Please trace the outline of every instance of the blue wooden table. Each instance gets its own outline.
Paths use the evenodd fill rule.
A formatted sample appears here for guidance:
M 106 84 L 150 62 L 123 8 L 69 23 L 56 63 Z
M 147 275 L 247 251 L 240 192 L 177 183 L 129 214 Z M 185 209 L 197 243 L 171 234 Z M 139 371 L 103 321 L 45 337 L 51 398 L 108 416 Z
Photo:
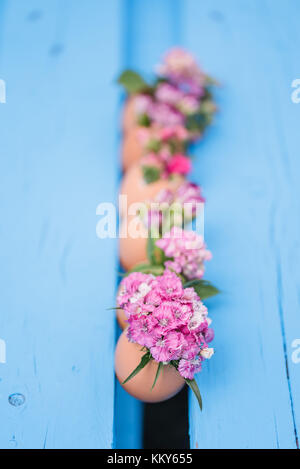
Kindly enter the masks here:
M 299 359 L 300 317 L 299 234 L 300 230 L 299 137 L 300 105 L 292 102 L 292 81 L 300 77 L 299 60 L 300 32 L 299 25 L 300 3 L 296 0 L 117 0 L 106 2 L 94 0 L 0 0 L 0 79 L 6 82 L 6 104 L 0 103 L 0 418 L 0 448 L 83 448 L 138 447 L 140 443 L 140 405 L 114 388 L 113 356 L 116 328 L 113 313 L 106 309 L 113 305 L 117 278 L 117 239 L 99 240 L 96 235 L 96 207 L 101 202 L 115 202 L 119 177 L 119 137 L 118 120 L 121 96 L 115 84 L 116 76 L 123 67 L 133 67 L 148 75 L 166 49 L 174 45 L 183 45 L 194 53 L 207 71 L 222 83 L 216 94 L 220 111 L 213 127 L 195 150 L 194 180 L 202 185 L 207 200 L 205 224 L 206 241 L 214 256 L 207 270 L 207 277 L 221 288 L 222 295 L 207 302 L 216 332 L 215 355 L 198 378 L 204 401 L 204 410 L 201 414 L 192 395 L 190 401 L 190 433 L 192 448 L 297 448 L 300 422 L 300 366 Z

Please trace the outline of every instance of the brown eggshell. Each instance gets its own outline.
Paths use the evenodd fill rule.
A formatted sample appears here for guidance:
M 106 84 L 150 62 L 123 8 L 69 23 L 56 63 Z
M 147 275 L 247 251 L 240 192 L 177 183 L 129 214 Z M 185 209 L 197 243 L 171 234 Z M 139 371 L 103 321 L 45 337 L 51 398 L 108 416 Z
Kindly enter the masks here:
M 126 100 L 123 111 L 122 120 L 122 129 L 124 134 L 128 132 L 131 129 L 136 126 L 137 120 L 137 118 L 135 108 L 135 103 L 136 97 L 137 96 L 133 95 Z
M 119 246 L 120 262 L 122 266 L 125 270 L 130 270 L 138 264 L 142 263 L 147 262 L 147 239 L 148 233 L 146 228 L 141 220 L 136 216 L 129 216 L 121 221 L 120 233 Z M 135 237 L 130 236 L 130 226 L 136 227 L 138 231 L 143 237 L 133 238 Z
M 137 126 L 134 126 L 125 134 L 123 139 L 121 152 L 122 154 L 122 162 L 123 170 L 126 171 L 134 164 L 136 164 L 141 158 L 144 153 L 144 148 L 140 141 L 138 134 L 141 127 Z
M 121 329 L 123 330 L 128 326 L 126 314 L 125 314 L 124 310 L 120 309 L 117 309 L 117 321 Z
M 178 175 L 173 177 L 172 179 L 161 179 L 152 183 L 147 184 L 143 177 L 142 169 L 140 164 L 136 164 L 127 171 L 124 176 L 121 184 L 120 195 L 127 195 L 127 207 L 129 208 L 130 204 L 147 201 L 153 201 L 161 190 L 167 189 L 175 192 L 184 181 L 183 177 Z M 121 216 L 125 215 L 123 207 L 121 207 Z
M 152 403 L 164 401 L 172 397 L 180 391 L 186 382 L 175 369 L 175 368 L 169 365 L 164 366 L 154 388 L 151 390 L 157 371 L 158 363 L 152 360 L 133 378 L 123 385 L 123 382 L 132 372 L 138 365 L 144 353 L 141 349 L 140 345 L 129 342 L 126 336 L 126 331 L 124 331 L 118 341 L 115 353 L 115 370 L 117 378 L 125 390 L 134 397 L 144 402 L 148 402 Z

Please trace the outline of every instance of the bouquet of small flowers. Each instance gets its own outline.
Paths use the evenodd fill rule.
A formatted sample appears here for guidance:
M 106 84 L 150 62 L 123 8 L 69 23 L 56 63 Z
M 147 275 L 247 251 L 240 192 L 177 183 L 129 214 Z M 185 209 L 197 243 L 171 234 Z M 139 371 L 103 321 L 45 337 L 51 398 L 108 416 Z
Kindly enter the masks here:
M 194 392 L 202 409 L 202 403 L 201 396 L 194 375 L 200 371 L 205 360 L 211 358 L 215 350 L 208 345 L 214 337 L 214 332 L 210 327 L 211 321 L 208 317 L 207 309 L 201 299 L 217 294 L 218 290 L 208 282 L 202 280 L 204 272 L 204 261 L 211 259 L 211 253 L 207 250 L 202 237 L 191 231 L 185 231 L 175 226 L 171 231 L 162 238 L 156 241 L 155 247 L 161 251 L 160 261 L 153 264 L 138 266 L 122 280 L 117 300 L 119 308 L 123 310 L 127 318 L 128 326 L 126 333 L 129 341 L 139 344 L 145 352 L 138 367 L 129 375 L 124 384 L 131 379 L 152 360 L 159 362 L 153 386 L 154 387 L 164 365 L 171 365 L 177 370 Z
M 153 129 L 145 128 L 139 130 L 139 137 L 144 149 L 144 155 L 141 160 L 141 164 L 143 173 L 144 180 L 148 183 L 154 182 L 160 179 L 164 179 L 169 178 L 176 174 L 184 176 L 190 172 L 191 168 L 191 160 L 185 151 L 185 142 L 188 137 L 188 133 L 185 128 L 176 126 L 174 127 L 157 128 Z
M 135 236 L 122 237 L 120 244 L 120 263 L 129 270 L 121 282 L 117 298 L 118 322 L 124 330 L 118 341 L 115 361 L 117 378 L 128 392 L 139 399 L 154 402 L 172 397 L 185 383 L 192 389 L 202 409 L 202 400 L 195 376 L 202 369 L 203 363 L 213 355 L 214 349 L 208 346 L 215 336 L 203 300 L 218 293 L 218 289 L 204 278 L 205 262 L 211 259 L 211 253 L 207 249 L 203 238 L 194 231 L 186 230 L 187 225 L 196 224 L 203 209 L 204 198 L 200 187 L 184 179 L 191 169 L 191 161 L 188 155 L 188 145 L 202 136 L 207 126 L 211 124 L 217 109 L 211 91 L 216 82 L 204 73 L 191 54 L 177 47 L 167 53 L 162 63 L 158 66 L 154 80 L 150 83 L 133 70 L 125 70 L 118 80 L 129 96 L 124 108 L 122 123 L 124 134 L 122 149 L 123 169 L 130 168 L 123 181 L 121 195 L 127 195 L 132 202 L 141 202 L 128 224 L 145 235 L 140 240 Z
M 155 233 L 158 238 L 162 233 L 168 231 L 168 227 L 171 229 L 173 225 L 182 226 L 192 221 L 196 216 L 201 206 L 205 201 L 204 196 L 203 198 L 201 187 L 194 183 L 185 180 L 175 191 L 164 189 L 160 191 L 152 201 L 144 201 L 144 203 L 138 211 L 138 214 L 147 228 L 152 238 Z
M 157 74 L 153 84 L 149 84 L 137 73 L 131 70 L 124 71 L 119 78 L 119 82 L 129 94 L 138 96 L 134 104 L 134 110 L 137 124 L 141 126 L 176 127 L 185 129 L 187 142 L 198 138 L 212 121 L 216 108 L 210 88 L 217 83 L 203 72 L 192 55 L 183 49 L 175 48 L 167 53 L 163 62 L 157 68 Z

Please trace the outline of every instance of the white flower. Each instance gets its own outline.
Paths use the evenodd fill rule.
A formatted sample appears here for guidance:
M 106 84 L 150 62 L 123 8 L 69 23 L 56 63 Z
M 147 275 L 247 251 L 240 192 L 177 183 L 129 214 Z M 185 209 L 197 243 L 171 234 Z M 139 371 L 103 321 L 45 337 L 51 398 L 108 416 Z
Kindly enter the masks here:
M 214 353 L 214 349 L 212 348 L 207 348 L 203 349 L 200 353 L 201 356 L 206 359 L 210 359 L 213 355 Z
M 151 290 L 151 285 L 150 287 L 147 283 L 143 282 L 144 283 L 141 283 L 138 289 L 140 294 L 140 297 L 143 297 L 147 295 Z
M 151 289 L 151 287 L 146 283 L 144 282 L 139 285 L 138 290 L 130 299 L 130 303 L 135 303 L 140 299 L 144 297 L 148 294 Z
M 201 301 L 194 301 L 193 304 L 193 315 L 190 320 L 189 326 L 188 326 L 190 330 L 196 329 L 197 328 L 206 320 L 207 316 L 207 309 L 203 304 Z

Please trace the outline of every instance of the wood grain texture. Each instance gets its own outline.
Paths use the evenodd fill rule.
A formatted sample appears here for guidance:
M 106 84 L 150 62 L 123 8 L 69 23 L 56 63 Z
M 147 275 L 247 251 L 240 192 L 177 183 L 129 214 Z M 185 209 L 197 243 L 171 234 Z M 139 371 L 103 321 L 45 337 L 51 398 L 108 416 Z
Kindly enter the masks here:
M 116 240 L 99 240 L 96 236 L 96 206 L 103 201 L 114 201 L 116 196 L 117 156 L 116 126 L 117 110 L 117 89 L 114 83 L 119 62 L 120 1 L 109 2 L 103 10 L 102 2 L 74 0 L 9 0 L 1 1 L 0 74 L 7 82 L 7 103 L 0 106 L 0 139 L 1 143 L 0 174 L 0 265 L 1 294 L 0 299 L 0 335 L 7 343 L 7 363 L 0 366 L 0 416 L 0 448 L 111 448 L 113 440 L 114 377 L 113 356 L 115 333 L 114 314 L 106 309 L 114 304 L 117 250 Z M 19 407 L 10 404 L 7 397 L 20 392 L 26 401 Z M 11 403 L 17 404 L 21 401 L 11 397 Z
M 300 367 L 291 362 L 291 343 L 300 333 L 299 295 L 298 243 L 296 239 L 299 228 L 299 188 L 296 180 L 300 165 L 298 156 L 300 108 L 291 102 L 291 82 L 297 75 L 296 59 L 300 36 L 296 21 L 299 2 L 235 1 L 224 2 L 217 0 L 202 2 L 188 0 L 185 2 L 183 43 L 200 58 L 205 68 L 225 85 L 218 92 L 220 113 L 215 126 L 198 147 L 194 173 L 202 184 L 207 198 L 206 221 L 206 240 L 215 255 L 206 273 L 224 292 L 219 298 L 208 303 L 214 322 L 216 355 L 198 379 L 204 397 L 204 412 L 199 414 L 195 400 L 191 399 L 191 438 L 193 447 L 206 448 L 296 448 L 298 442 L 299 422 Z

